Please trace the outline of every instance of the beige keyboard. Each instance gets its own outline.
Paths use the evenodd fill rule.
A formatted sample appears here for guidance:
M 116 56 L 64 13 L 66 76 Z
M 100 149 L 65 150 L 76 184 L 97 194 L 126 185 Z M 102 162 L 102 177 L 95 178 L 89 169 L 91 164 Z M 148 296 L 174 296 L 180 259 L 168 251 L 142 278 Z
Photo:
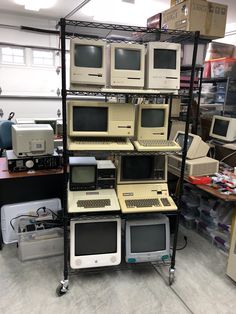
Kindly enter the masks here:
M 147 150 L 156 151 L 176 151 L 180 151 L 181 149 L 180 145 L 176 142 L 171 140 L 140 140 L 138 141 L 134 141 L 134 144 L 138 151 L 149 151 Z
M 99 199 L 95 200 L 78 200 L 77 203 L 77 207 L 90 208 L 103 208 L 107 206 L 110 206 L 111 204 L 110 199 Z
M 122 138 L 118 137 L 114 138 L 98 137 L 86 137 L 84 138 L 76 138 L 75 140 L 71 139 L 68 140 L 68 149 L 71 150 L 103 150 L 101 151 L 108 150 L 126 150 L 131 151 L 129 150 L 134 150 L 134 148 L 131 142 L 128 138 Z

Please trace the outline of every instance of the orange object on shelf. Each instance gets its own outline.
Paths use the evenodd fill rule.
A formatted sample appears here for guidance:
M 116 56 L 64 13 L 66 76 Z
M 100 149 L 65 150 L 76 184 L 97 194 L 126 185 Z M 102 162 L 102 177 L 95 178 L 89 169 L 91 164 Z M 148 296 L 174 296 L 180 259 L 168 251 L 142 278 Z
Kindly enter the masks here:
M 212 179 L 210 177 L 198 176 L 189 176 L 188 178 L 190 182 L 190 183 L 195 184 L 207 184 L 211 183 Z

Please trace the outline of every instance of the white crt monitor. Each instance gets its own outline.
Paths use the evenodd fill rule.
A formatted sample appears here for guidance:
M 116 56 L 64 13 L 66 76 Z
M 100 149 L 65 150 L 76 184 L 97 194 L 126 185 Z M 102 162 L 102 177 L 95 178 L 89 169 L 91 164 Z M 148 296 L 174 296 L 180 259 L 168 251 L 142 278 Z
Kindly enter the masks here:
M 169 104 L 140 104 L 138 110 L 138 118 L 136 122 L 136 132 L 137 140 L 166 140 L 167 138 L 168 130 Z
M 100 40 L 95 40 L 81 39 L 75 38 L 77 39 L 71 39 L 70 44 L 70 84 L 93 85 L 106 85 L 106 80 L 105 76 L 106 72 L 105 65 L 106 45 L 104 41 Z
M 70 264 L 73 269 L 97 267 L 118 265 L 121 261 L 121 219 L 118 217 L 102 217 L 104 218 L 95 217 L 88 219 L 79 219 L 71 220 L 70 225 Z
M 176 90 L 180 88 L 180 70 L 181 50 L 181 46 L 180 44 L 164 42 L 150 42 L 147 44 L 146 63 L 146 69 L 145 73 L 146 81 L 146 88 L 151 89 L 161 89 Z
M 209 135 L 214 138 L 225 141 L 230 142 L 232 142 L 236 140 L 236 118 L 226 117 L 215 115 L 213 117 Z
M 45 155 L 54 153 L 54 135 L 53 130 L 51 126 L 47 124 L 17 124 L 12 126 L 12 145 L 14 153 L 19 157 L 22 156 L 26 156 Z
M 126 221 L 126 232 L 125 236 L 126 250 L 126 262 L 131 263 L 150 262 L 167 260 L 170 256 L 170 236 L 169 219 L 164 215 L 159 215 L 152 218 L 144 219 L 131 219 Z
M 128 137 L 134 135 L 135 108 L 133 104 L 123 103 L 115 103 L 83 101 L 71 101 L 67 103 L 68 109 L 68 135 L 71 137 Z
M 113 87 L 129 87 L 144 88 L 144 74 L 145 66 L 144 68 L 145 58 L 145 49 L 144 45 L 139 44 L 111 43 L 109 51 L 110 51 L 110 85 Z
M 204 157 L 206 156 L 209 150 L 209 145 L 202 140 L 200 136 L 190 133 L 188 133 L 187 138 L 187 156 L 185 156 L 189 159 L 194 159 Z M 175 136 L 174 139 L 181 147 L 183 149 L 184 144 L 185 132 L 181 131 L 178 131 Z M 181 151 L 180 153 L 177 154 L 181 154 Z

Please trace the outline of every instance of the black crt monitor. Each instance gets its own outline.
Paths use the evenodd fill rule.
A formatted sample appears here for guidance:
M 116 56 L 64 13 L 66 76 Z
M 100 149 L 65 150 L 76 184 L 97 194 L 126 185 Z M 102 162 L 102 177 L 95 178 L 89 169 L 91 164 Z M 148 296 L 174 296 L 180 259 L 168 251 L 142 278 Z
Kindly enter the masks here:
M 103 51 L 102 47 L 91 45 L 87 45 L 75 44 L 74 47 L 75 50 L 74 55 L 74 64 L 76 67 L 95 68 L 102 68 L 103 64 Z
M 164 127 L 165 123 L 165 109 L 156 109 L 146 108 L 141 110 L 141 127 L 151 128 L 155 128 Z
M 153 66 L 154 64 L 154 69 L 171 69 L 175 70 L 176 68 L 176 54 L 177 54 L 176 50 L 170 49 L 159 49 L 155 48 L 154 50 L 154 54 L 153 55 L 154 59 Z

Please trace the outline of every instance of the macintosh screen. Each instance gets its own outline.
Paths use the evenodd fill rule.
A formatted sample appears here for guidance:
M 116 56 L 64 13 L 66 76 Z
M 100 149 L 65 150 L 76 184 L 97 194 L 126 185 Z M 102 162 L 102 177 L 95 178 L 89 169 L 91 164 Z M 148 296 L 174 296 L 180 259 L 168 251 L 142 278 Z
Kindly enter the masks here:
M 154 63 L 154 69 L 176 69 L 176 50 L 168 49 L 154 49 L 154 55 L 153 53 L 154 60 L 153 65 Z
M 113 253 L 117 252 L 117 221 L 110 221 L 108 222 L 101 222 L 85 223 L 81 223 L 75 224 L 75 256 L 80 256 L 102 254 Z
M 87 107 L 79 106 L 77 107 L 73 107 L 73 131 L 102 131 L 106 132 L 108 128 L 108 108 L 106 107 Z
M 227 134 L 229 123 L 229 121 L 218 119 L 216 117 L 214 124 L 212 133 L 218 135 L 222 136 L 226 136 Z
M 115 69 L 118 70 L 140 70 L 141 64 L 141 51 L 139 50 L 127 49 L 119 48 L 115 48 Z
M 71 182 L 74 183 L 82 183 L 80 184 L 87 183 L 94 183 L 95 181 L 96 175 L 95 170 L 96 172 L 96 168 L 93 166 L 72 166 L 70 170 L 71 176 Z
M 183 150 L 184 144 L 184 142 L 185 134 L 181 133 L 180 132 L 175 140 L 180 146 Z M 194 138 L 190 135 L 188 135 L 187 142 L 187 150 L 188 150 L 192 143 L 193 139 Z
M 96 68 L 102 68 L 102 60 L 103 48 L 98 46 L 90 45 L 85 45 L 75 44 L 74 63 L 76 67 Z
M 166 235 L 165 224 L 155 224 L 151 225 L 130 226 L 131 240 L 131 253 L 153 252 L 158 251 L 162 251 L 166 249 Z
M 149 128 L 158 127 L 164 127 L 165 123 L 165 110 L 163 109 L 142 109 L 141 114 L 141 127 L 151 127 Z

